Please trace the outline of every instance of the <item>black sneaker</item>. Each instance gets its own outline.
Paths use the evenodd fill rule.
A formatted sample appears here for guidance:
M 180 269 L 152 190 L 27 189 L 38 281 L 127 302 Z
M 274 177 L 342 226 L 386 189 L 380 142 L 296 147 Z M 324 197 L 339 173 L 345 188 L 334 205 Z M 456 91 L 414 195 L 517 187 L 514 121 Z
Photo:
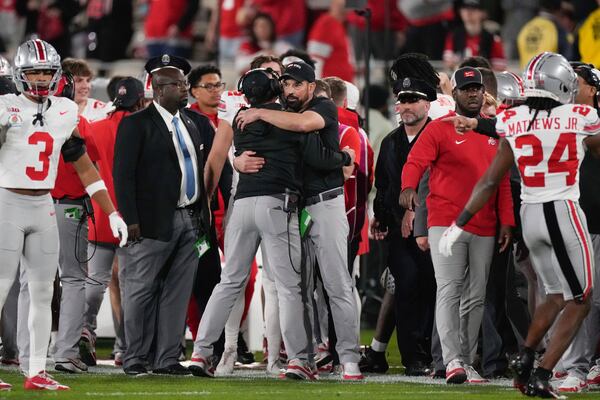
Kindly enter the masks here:
M 237 352 L 238 354 L 237 361 L 243 364 L 251 364 L 255 362 L 254 354 L 249 351 L 246 343 L 244 339 L 242 334 L 240 333 L 238 337 L 238 345 Z
M 133 376 L 143 376 L 148 374 L 148 370 L 141 364 L 135 364 L 131 366 L 124 368 L 124 371 L 126 375 Z
M 533 368 L 535 357 L 533 353 L 522 351 L 519 355 L 514 358 L 510 361 L 510 368 L 514 373 L 514 377 L 513 386 L 519 390 L 525 395 L 527 391 L 527 384 L 531 375 Z
M 431 367 L 423 362 L 419 361 L 416 362 L 405 367 L 405 375 L 408 376 L 426 376 L 430 375 L 432 371 Z
M 359 361 L 359 368 L 361 372 L 382 373 L 386 373 L 389 368 L 388 361 L 387 363 L 385 352 L 378 352 L 367 346 Z
M 549 381 L 550 377 L 541 376 L 537 373 L 537 369 L 530 377 L 527 383 L 525 395 L 533 397 L 550 398 L 561 398 L 559 394 L 554 390 Z

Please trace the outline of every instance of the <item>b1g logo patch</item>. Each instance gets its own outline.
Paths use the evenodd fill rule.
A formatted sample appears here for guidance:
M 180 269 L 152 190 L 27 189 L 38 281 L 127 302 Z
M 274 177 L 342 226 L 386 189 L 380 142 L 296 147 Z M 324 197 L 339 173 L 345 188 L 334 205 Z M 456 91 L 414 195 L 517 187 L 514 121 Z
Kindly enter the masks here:
M 15 113 L 14 114 L 10 114 L 8 121 L 11 127 L 19 127 L 23 125 L 23 121 L 20 115 Z

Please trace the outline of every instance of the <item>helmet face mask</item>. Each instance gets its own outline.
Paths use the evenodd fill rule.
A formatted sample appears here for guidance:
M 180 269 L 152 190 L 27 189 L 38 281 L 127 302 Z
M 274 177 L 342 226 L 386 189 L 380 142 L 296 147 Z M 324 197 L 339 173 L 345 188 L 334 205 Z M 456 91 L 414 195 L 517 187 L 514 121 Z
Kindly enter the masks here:
M 527 65 L 523 73 L 523 80 L 525 87 L 525 95 L 528 97 L 540 97 L 553 99 L 563 104 L 573 103 L 578 91 L 578 81 L 577 76 L 573 69 L 567 60 L 561 55 L 549 52 L 544 52 L 532 58 Z
M 60 56 L 52 46 L 41 40 L 38 39 L 34 40 L 30 40 L 22 44 L 17 50 L 14 62 L 14 80 L 18 90 L 21 92 L 32 96 L 44 98 L 52 95 L 56 92 L 62 73 Z M 43 79 L 32 77 L 32 75 L 36 75 L 40 76 L 42 73 L 49 76 L 49 79 Z

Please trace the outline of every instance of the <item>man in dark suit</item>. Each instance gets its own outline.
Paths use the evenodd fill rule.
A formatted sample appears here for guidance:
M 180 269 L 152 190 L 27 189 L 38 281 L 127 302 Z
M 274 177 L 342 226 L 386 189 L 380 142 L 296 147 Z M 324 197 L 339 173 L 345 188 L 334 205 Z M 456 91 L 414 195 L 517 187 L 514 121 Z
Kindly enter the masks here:
M 131 236 L 129 244 L 119 255 L 125 335 L 127 347 L 124 357 L 124 371 L 130 375 L 146 374 L 149 367 L 155 373 L 184 375 L 190 372 L 178 362 L 181 334 L 199 257 L 205 249 L 204 235 L 208 232 L 209 214 L 203 182 L 203 145 L 201 131 L 212 129 L 207 119 L 197 118 L 193 121 L 181 109 L 186 105 L 188 84 L 183 76 L 191 70 L 187 60 L 173 56 L 165 55 L 149 60 L 144 69 L 151 74 L 154 93 L 153 103 L 147 108 L 124 118 L 117 132 L 113 171 L 116 197 Z

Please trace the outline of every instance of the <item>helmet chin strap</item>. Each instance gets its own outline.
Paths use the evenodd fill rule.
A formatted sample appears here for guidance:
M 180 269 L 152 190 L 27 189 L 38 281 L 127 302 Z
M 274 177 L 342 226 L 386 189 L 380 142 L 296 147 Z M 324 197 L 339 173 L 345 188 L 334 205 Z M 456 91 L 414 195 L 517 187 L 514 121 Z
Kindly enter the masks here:
M 44 126 L 44 114 L 43 116 L 44 110 L 44 105 L 47 104 L 46 111 L 48 110 L 51 105 L 51 103 L 50 99 L 46 99 L 48 100 L 37 104 L 37 112 L 34 116 L 33 125 L 35 126 L 39 122 L 42 127 Z

